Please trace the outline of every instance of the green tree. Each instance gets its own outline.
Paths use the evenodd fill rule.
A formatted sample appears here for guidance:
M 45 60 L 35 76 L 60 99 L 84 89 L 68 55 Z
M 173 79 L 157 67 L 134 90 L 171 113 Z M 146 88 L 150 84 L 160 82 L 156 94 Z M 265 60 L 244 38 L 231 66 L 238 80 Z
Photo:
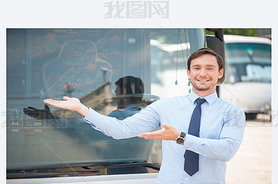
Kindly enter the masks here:
M 234 35 L 249 36 L 258 36 L 258 32 L 257 28 L 224 28 L 224 34 L 227 35 Z M 206 30 L 206 34 L 210 35 L 214 34 L 213 32 Z
M 255 28 L 227 28 L 225 29 L 224 30 L 224 34 L 231 35 L 235 35 L 250 36 L 258 36 L 258 30 Z

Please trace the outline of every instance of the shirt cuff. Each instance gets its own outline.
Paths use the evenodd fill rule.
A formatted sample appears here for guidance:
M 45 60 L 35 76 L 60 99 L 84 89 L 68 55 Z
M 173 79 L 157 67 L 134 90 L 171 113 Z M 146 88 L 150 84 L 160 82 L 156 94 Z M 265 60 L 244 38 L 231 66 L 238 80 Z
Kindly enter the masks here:
M 89 110 L 86 116 L 83 118 L 85 122 L 89 124 L 93 127 L 95 128 L 97 127 L 97 123 L 99 118 L 97 118 L 101 115 L 99 114 L 95 111 L 89 107 L 88 108 Z
M 196 150 L 197 147 L 199 147 L 199 145 L 202 145 L 204 140 L 201 138 L 188 134 L 186 134 L 186 139 L 185 137 L 184 145 L 185 149 L 190 150 Z

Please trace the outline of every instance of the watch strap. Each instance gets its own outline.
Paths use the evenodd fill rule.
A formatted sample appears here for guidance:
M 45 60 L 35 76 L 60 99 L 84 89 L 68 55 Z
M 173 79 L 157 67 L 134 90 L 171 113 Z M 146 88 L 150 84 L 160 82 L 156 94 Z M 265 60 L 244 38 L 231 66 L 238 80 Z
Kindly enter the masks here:
M 180 137 L 184 138 L 185 137 L 186 133 L 182 132 L 181 131 Z

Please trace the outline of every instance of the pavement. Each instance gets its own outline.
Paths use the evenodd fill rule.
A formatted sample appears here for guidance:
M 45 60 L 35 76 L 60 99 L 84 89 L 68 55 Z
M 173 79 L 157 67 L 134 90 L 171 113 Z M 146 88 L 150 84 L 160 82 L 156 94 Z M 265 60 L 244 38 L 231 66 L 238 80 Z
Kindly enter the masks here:
M 227 164 L 226 184 L 271 184 L 271 150 L 271 140 L 272 142 L 271 131 L 272 131 L 271 126 L 270 117 L 265 115 L 258 115 L 258 119 L 251 121 L 247 121 L 243 140 L 242 144 L 236 154 Z

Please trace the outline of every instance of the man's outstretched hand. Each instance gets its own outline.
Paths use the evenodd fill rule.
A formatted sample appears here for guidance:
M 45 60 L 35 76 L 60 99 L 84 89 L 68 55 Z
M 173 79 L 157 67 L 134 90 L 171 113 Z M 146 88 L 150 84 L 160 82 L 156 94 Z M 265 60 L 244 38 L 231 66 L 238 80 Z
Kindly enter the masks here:
M 44 100 L 44 103 L 51 105 L 51 106 L 63 109 L 75 111 L 79 113 L 84 116 L 86 116 L 88 112 L 88 108 L 82 104 L 78 98 L 71 98 L 69 97 L 65 96 L 63 97 L 64 101 L 56 101 L 58 100 L 48 99 Z
M 163 129 L 156 131 L 147 133 L 143 133 L 138 136 L 138 137 L 148 139 L 154 139 L 167 140 L 171 140 L 175 141 L 178 136 L 182 133 L 177 130 L 172 126 L 164 124 L 162 124 Z
M 25 114 L 31 117 L 38 119 L 55 119 L 55 118 L 52 114 L 47 104 L 45 104 L 44 109 L 39 109 L 32 107 L 24 108 L 23 111 Z

